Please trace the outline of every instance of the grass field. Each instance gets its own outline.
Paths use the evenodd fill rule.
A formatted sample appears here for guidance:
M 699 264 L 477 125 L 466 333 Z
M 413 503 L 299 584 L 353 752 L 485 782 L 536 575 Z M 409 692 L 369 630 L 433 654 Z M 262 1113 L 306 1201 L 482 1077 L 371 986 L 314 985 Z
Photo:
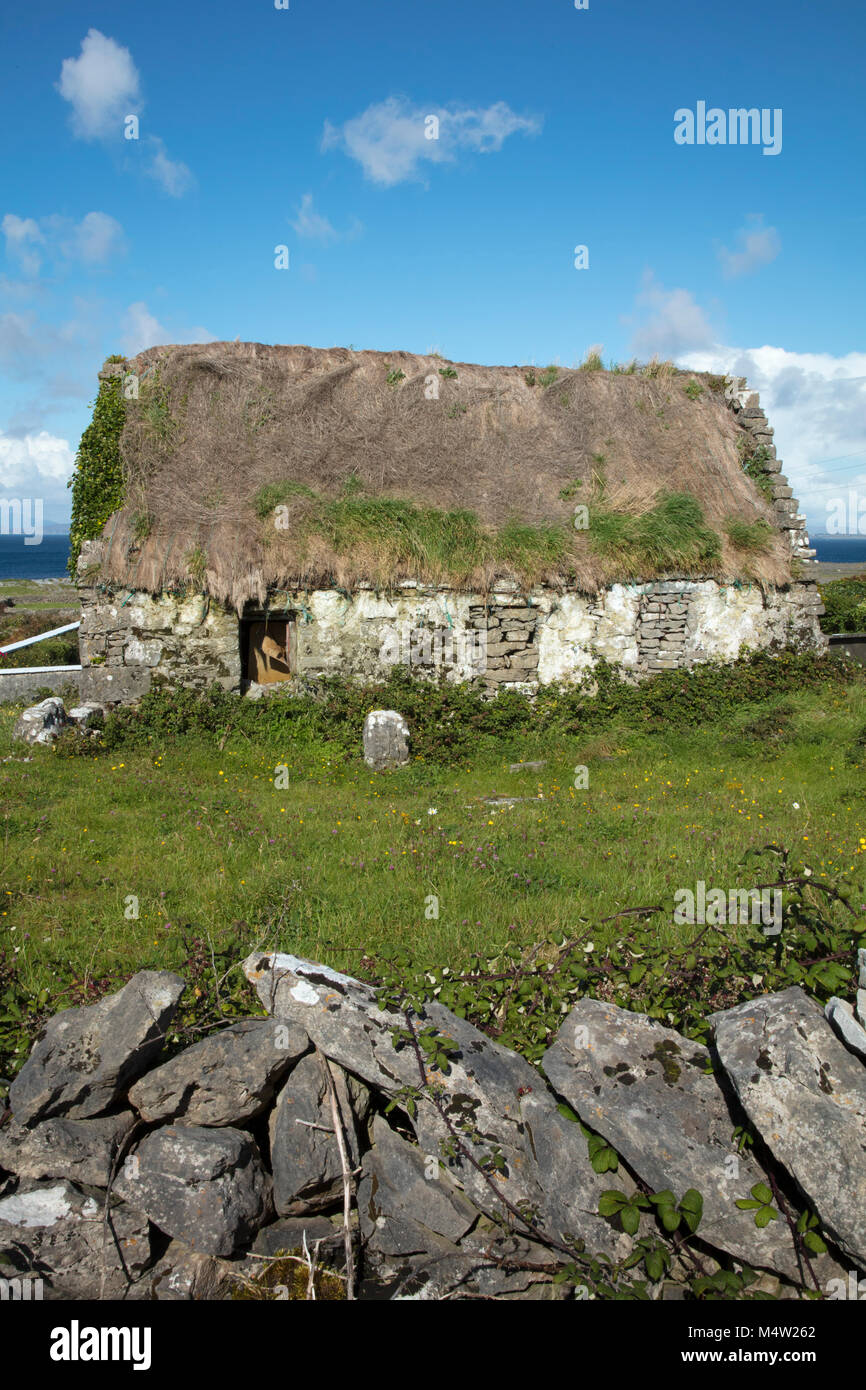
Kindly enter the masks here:
M 259 744 L 247 735 L 188 735 L 148 748 L 81 759 L 11 743 L 14 709 L 0 709 L 3 896 L 0 949 L 25 987 L 55 1009 L 69 984 L 119 982 L 140 967 L 183 969 L 197 949 L 239 959 L 256 946 L 279 947 L 349 970 L 392 946 L 404 946 L 417 964 L 465 968 L 472 952 L 490 955 L 507 942 L 523 947 L 633 906 L 656 904 L 666 909 L 653 919 L 661 942 L 682 938 L 672 919 L 674 890 L 693 886 L 747 887 L 760 880 L 743 855 L 770 842 L 784 845 L 819 880 L 853 873 L 861 905 L 866 827 L 863 775 L 854 740 L 866 723 L 866 688 L 858 682 L 745 706 L 736 719 L 650 735 L 615 724 L 602 734 L 486 742 L 469 765 L 456 769 L 420 763 L 380 776 L 331 743 Z M 546 758 L 541 772 L 509 772 L 510 762 Z M 624 930 L 622 921 L 599 930 L 597 941 Z M 574 787 L 577 766 L 588 770 L 588 787 Z M 524 798 L 508 806 L 486 801 L 496 795 Z

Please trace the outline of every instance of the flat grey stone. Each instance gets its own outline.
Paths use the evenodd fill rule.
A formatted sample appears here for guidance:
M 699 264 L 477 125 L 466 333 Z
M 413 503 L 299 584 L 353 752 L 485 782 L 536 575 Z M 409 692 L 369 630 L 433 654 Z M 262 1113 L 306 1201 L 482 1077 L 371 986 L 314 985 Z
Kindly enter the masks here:
M 114 1200 L 110 1208 L 109 1239 L 104 1240 L 104 1194 L 96 1190 L 86 1191 L 64 1180 L 56 1183 L 34 1184 L 0 1200 L 0 1273 L 6 1276 L 27 1271 L 45 1278 L 45 1298 L 91 1300 L 98 1298 L 102 1287 L 106 1298 L 116 1298 L 125 1294 L 131 1282 L 138 1278 L 150 1262 L 151 1252 L 148 1220 L 142 1212 Z M 105 1269 L 104 1289 L 102 1283 L 103 1261 Z
M 282 1024 L 271 1019 L 250 1019 L 241 1021 L 190 1046 L 140 1079 L 129 1092 L 129 1101 L 148 1122 L 169 1118 L 183 1123 L 214 1126 L 235 1125 L 255 1118 L 268 1107 L 280 1078 L 310 1046 L 308 1037 L 298 1026 Z
M 119 992 L 109 995 L 93 1005 L 66 1010 L 52 1017 L 40 1034 L 27 1062 L 10 1087 L 9 1106 L 19 1124 L 60 1115 L 76 1118 L 92 1117 L 111 1108 L 136 1078 L 150 1065 L 162 1048 L 164 1036 L 185 987 L 183 979 L 166 971 L 137 973 Z
M 73 724 L 81 728 L 90 728 L 98 718 L 104 718 L 107 713 L 107 708 L 102 704 L 94 701 L 90 701 L 69 709 L 67 713 L 68 720 Z
M 533 772 L 541 771 L 547 764 L 546 760 L 538 760 L 534 761 L 520 762 L 509 765 L 509 773 L 516 773 L 528 771 Z
M 116 1114 L 80 1120 L 56 1117 L 29 1127 L 21 1125 L 13 1119 L 0 1129 L 0 1166 L 21 1177 L 35 1180 L 64 1177 L 85 1185 L 107 1187 L 115 1157 L 126 1136 L 136 1122 L 136 1115 L 130 1110 L 126 1109 Z
M 749 1152 L 737 1153 L 732 1134 L 738 1123 L 713 1073 L 707 1073 L 708 1049 L 650 1018 L 586 997 L 573 1008 L 541 1063 L 551 1084 L 589 1127 L 599 1133 L 654 1191 L 672 1189 L 678 1201 L 689 1188 L 700 1190 L 705 1203 L 697 1237 L 752 1265 L 769 1267 L 797 1280 L 807 1275 L 797 1258 L 786 1223 L 778 1221 L 761 1230 L 755 1226 L 753 1213 L 736 1208 L 737 1199 L 749 1199 L 751 1186 L 767 1180 L 764 1171 Z
M 837 1039 L 819 1007 L 796 986 L 711 1016 L 719 1058 L 734 1086 L 742 1106 L 772 1153 L 797 1182 L 834 1241 L 856 1262 L 866 1267 L 866 1067 Z
M 162 1232 L 181 1240 L 194 1252 L 225 1257 L 252 1238 L 271 1213 L 270 1180 L 264 1171 L 257 1146 L 249 1134 L 235 1128 L 215 1128 L 172 1124 L 147 1135 L 125 1161 L 113 1190 L 145 1213 Z
M 334 1126 L 323 1055 L 317 1051 L 305 1055 L 291 1071 L 279 1094 L 270 1119 L 269 1129 L 275 1208 L 282 1215 L 297 1215 L 333 1204 L 343 1192 L 343 1171 Z M 355 1118 L 362 1120 L 368 1111 L 370 1097 L 366 1087 L 338 1067 L 333 1067 L 333 1075 L 350 1165 L 353 1171 L 361 1161 Z
M 409 760 L 409 728 L 402 715 L 392 710 L 373 710 L 366 715 L 363 728 L 363 741 L 364 759 L 367 765 L 376 771 L 388 770 L 405 765 Z
M 866 1061 L 866 1032 L 856 1018 L 853 1006 L 836 997 L 832 997 L 827 1003 L 824 1010 L 825 1016 L 837 1035 L 847 1047 Z

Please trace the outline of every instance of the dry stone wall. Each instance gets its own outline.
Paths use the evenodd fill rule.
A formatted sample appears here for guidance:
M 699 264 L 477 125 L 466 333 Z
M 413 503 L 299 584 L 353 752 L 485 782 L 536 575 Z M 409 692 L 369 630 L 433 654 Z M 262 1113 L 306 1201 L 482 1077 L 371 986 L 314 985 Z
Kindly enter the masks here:
M 652 1207 L 646 1203 L 633 1230 L 602 1212 L 605 1191 L 700 1192 L 704 1205 L 689 1259 L 673 1241 L 669 1262 L 647 1284 L 650 1299 L 683 1298 L 696 1267 L 758 1270 L 763 1293 L 793 1299 L 805 1286 L 828 1297 L 844 1297 L 866 1269 L 866 1035 L 861 1005 L 833 1000 L 825 1012 L 797 986 L 713 1015 L 713 1045 L 706 1049 L 657 1020 L 585 997 L 567 1015 L 539 1070 L 433 1000 L 411 1014 L 392 1010 L 367 984 L 293 955 L 254 952 L 243 966 L 265 1012 L 211 1033 L 167 1059 L 162 1050 L 185 983 L 168 972 L 139 972 L 120 992 L 51 1019 L 9 1091 L 9 1108 L 0 1115 L 0 1277 L 6 1288 L 40 1279 L 46 1299 L 221 1299 L 260 1288 L 268 1257 L 307 1250 L 331 1275 L 338 1297 L 555 1299 L 592 1297 L 591 1256 L 625 1266 L 638 1242 L 665 1238 Z M 749 1195 L 760 1186 L 793 1208 L 793 1219 L 757 1224 Z M 818 1215 L 827 1248 L 810 1255 L 792 1229 L 801 1208 Z M 585 1132 L 574 1116 L 620 1154 L 619 1171 L 596 1172 Z M 447 1067 L 425 1057 L 418 1040 L 429 1029 L 448 1044 Z M 575 1262 L 588 1281 L 557 1282 L 556 1271 Z M 733 1130 L 750 1124 L 755 1144 L 738 1149 Z M 859 991 L 866 989 L 866 950 L 859 954 Z M 833 1019 L 840 1003 L 847 1017 L 844 1030 Z
M 782 472 L 782 461 L 778 459 L 774 439 L 774 432 L 760 403 L 759 393 L 749 389 L 743 377 L 726 377 L 726 398 L 739 423 L 749 437 L 751 446 L 756 450 L 761 449 L 765 457 L 761 469 L 768 479 L 777 525 L 787 534 L 794 558 L 806 561 L 814 559 L 816 552 L 810 545 L 805 519 L 786 477 Z

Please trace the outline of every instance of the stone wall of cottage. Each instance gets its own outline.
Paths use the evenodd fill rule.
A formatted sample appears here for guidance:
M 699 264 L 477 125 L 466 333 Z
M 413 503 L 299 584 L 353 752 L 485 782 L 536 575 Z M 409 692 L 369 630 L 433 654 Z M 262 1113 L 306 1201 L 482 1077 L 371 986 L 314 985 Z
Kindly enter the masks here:
M 291 615 L 297 623 L 297 681 L 303 685 L 331 675 L 372 682 L 385 679 L 393 665 L 405 665 L 421 676 L 444 676 L 454 682 L 475 680 L 490 688 L 580 681 L 599 659 L 606 659 L 633 679 L 714 659 L 731 660 L 749 650 L 786 648 L 822 650 L 827 644 L 818 622 L 822 607 L 815 583 L 804 579 L 780 590 L 747 583 L 721 584 L 714 580 L 671 579 L 646 584 L 616 584 L 595 596 L 536 588 L 527 595 L 505 584 L 486 596 L 409 583 L 388 594 L 365 588 L 350 597 L 334 590 L 300 591 L 274 595 L 273 617 Z M 173 684 L 204 688 L 215 683 L 229 690 L 243 689 L 239 616 L 205 597 L 116 592 L 82 589 L 81 663 L 97 681 L 126 676 L 159 675 Z

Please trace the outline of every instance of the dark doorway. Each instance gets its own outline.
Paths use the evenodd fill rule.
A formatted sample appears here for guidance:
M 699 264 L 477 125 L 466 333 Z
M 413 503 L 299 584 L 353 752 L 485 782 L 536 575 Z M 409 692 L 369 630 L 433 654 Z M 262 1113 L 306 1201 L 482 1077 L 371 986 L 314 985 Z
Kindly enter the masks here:
M 293 618 L 268 618 L 244 620 L 241 625 L 243 673 L 247 680 L 265 684 L 290 680 L 296 670 L 296 630 Z

